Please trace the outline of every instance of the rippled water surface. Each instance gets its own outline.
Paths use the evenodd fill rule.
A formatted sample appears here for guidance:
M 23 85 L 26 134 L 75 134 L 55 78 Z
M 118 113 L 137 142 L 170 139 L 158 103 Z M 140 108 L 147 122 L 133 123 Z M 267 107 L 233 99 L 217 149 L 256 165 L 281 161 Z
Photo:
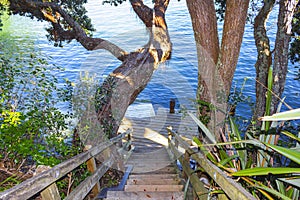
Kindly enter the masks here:
M 177 101 L 177 109 L 179 104 L 184 105 L 190 105 L 190 99 L 195 99 L 195 92 L 197 84 L 197 61 L 195 44 L 189 15 L 184 1 L 171 1 L 170 5 L 167 11 L 167 21 L 171 38 L 173 45 L 172 59 L 158 68 L 148 86 L 139 96 L 137 101 L 150 102 L 156 107 L 161 106 L 168 107 L 170 98 L 175 98 Z M 92 74 L 96 74 L 101 82 L 104 76 L 121 63 L 108 53 L 103 50 L 88 52 L 76 42 L 72 42 L 66 45 L 62 48 L 55 48 L 46 38 L 44 28 L 47 24 L 33 21 L 15 16 L 11 20 L 11 34 L 16 38 L 30 38 L 34 39 L 36 48 L 40 50 L 53 58 L 52 62 L 67 69 L 58 76 L 62 78 L 68 78 L 75 82 L 78 80 L 80 71 L 87 71 Z M 108 5 L 102 5 L 101 1 L 97 0 L 92 0 L 87 5 L 88 12 L 97 31 L 94 33 L 94 37 L 100 37 L 111 41 L 128 51 L 132 51 L 146 44 L 148 36 L 144 26 L 135 15 L 128 1 L 117 7 Z M 253 36 L 252 25 L 247 25 L 245 33 L 239 61 L 234 79 L 238 86 L 242 85 L 244 78 L 248 78 L 246 84 L 243 94 L 250 97 L 254 100 L 255 96 L 254 87 L 256 52 Z M 298 100 L 300 84 L 300 82 L 294 80 L 296 69 L 290 67 L 285 94 L 287 97 L 287 101 L 292 107 L 296 108 L 300 107 Z M 246 117 L 251 115 L 250 108 L 245 104 L 241 104 L 238 111 Z M 269 31 L 269 35 L 274 39 L 275 33 Z M 275 27 L 275 22 L 268 26 Z

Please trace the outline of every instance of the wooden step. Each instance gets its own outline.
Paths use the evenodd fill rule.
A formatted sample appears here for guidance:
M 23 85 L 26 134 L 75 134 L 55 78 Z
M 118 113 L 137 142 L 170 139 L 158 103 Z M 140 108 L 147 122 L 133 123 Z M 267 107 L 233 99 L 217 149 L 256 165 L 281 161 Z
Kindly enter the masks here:
M 144 154 L 144 156 L 132 156 L 131 154 L 131 158 L 130 156 L 129 161 L 149 161 L 164 160 L 170 160 L 170 159 L 169 155 L 164 155 L 153 157 L 147 156 L 147 154 Z
M 157 157 L 157 155 L 167 155 L 168 153 L 166 149 L 167 148 L 161 148 L 155 151 L 148 152 L 147 156 L 152 157 Z M 135 157 L 143 157 L 146 155 L 139 153 L 133 153 L 132 156 Z
M 151 174 L 149 173 L 154 174 L 174 174 L 178 172 L 176 171 L 174 166 L 167 166 L 165 167 L 156 169 L 156 170 L 152 170 L 148 172 L 144 172 L 144 174 Z M 132 174 L 138 173 L 136 171 L 132 171 L 131 175 Z M 154 167 L 152 168 L 154 169 Z M 147 169 L 149 169 L 148 167 Z M 141 174 L 140 172 L 139 174 Z
M 164 179 L 175 178 L 179 178 L 179 175 L 177 174 L 131 174 L 129 177 L 129 179 Z
M 178 185 L 180 183 L 180 179 L 176 179 L 176 178 L 174 179 L 170 178 L 168 179 L 145 179 L 147 180 L 143 179 L 128 179 L 126 184 L 129 185 Z
M 108 191 L 107 198 L 105 199 L 112 200 L 143 200 L 147 199 L 151 200 L 183 200 L 184 198 L 184 192 L 134 192 L 114 191 Z
M 164 169 L 166 167 L 162 166 L 153 166 L 147 165 L 149 166 L 139 166 L 141 167 L 136 166 L 133 168 L 132 173 L 133 174 L 175 174 L 176 172 L 174 168 L 172 170 Z
M 165 168 L 163 167 L 171 166 L 173 163 L 165 161 L 161 162 L 157 162 L 151 163 L 146 162 L 142 163 L 128 162 L 125 164 L 132 165 L 136 168 L 150 167 L 152 166 L 157 168 L 158 169 Z
M 127 163 L 130 162 L 138 164 L 141 163 L 154 163 L 167 162 L 171 163 L 172 162 L 169 157 L 164 158 L 158 157 L 159 158 L 152 159 L 144 158 L 134 159 L 130 158 L 127 162 Z
M 125 185 L 125 187 L 124 191 L 131 192 L 135 192 L 140 191 L 149 192 L 147 191 L 155 192 L 159 191 L 168 192 L 182 191 L 183 189 L 183 185 Z

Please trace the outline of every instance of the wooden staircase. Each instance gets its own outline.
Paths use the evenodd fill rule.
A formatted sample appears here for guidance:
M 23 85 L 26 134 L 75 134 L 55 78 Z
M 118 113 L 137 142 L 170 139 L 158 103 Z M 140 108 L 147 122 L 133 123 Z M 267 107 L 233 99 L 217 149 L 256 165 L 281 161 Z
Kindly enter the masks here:
M 184 194 L 183 190 L 184 186 L 179 176 L 177 168 L 172 160 L 171 160 L 167 149 L 163 146 L 141 137 L 140 139 L 136 137 L 133 141 L 138 144 L 127 162 L 127 165 L 132 165 L 133 169 L 127 181 L 123 191 L 108 191 L 106 199 L 113 200 L 141 200 L 145 199 L 166 200 L 184 200 Z

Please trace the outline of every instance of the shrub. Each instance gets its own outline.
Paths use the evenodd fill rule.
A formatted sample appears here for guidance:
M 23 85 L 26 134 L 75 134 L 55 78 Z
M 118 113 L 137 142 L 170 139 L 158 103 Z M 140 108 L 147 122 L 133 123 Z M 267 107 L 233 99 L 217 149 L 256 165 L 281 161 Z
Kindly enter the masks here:
M 15 49 L 12 51 L 6 49 L 4 43 L 0 41 L 1 49 L 7 50 L 1 52 L 0 57 L 0 153 L 0 159 L 4 164 L 20 168 L 24 163 L 31 164 L 40 164 L 52 166 L 58 163 L 66 157 L 76 154 L 77 150 L 76 148 L 66 144 L 66 140 L 70 135 L 68 121 L 72 115 L 67 112 L 63 112 L 56 106 L 60 103 L 64 103 L 64 107 L 68 105 L 71 99 L 72 91 L 72 87 L 71 82 L 66 81 L 64 85 L 60 84 L 56 76 L 62 69 L 48 63 L 46 59 L 40 53 L 26 53 L 34 50 L 29 48 L 25 50 Z

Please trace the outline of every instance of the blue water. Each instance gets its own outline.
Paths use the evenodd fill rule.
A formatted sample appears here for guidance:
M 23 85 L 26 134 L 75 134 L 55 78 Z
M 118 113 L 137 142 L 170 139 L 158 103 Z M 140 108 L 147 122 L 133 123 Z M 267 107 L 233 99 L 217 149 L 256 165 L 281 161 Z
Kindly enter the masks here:
M 159 69 L 155 72 L 151 81 L 143 92 L 138 97 L 137 102 L 150 102 L 156 107 L 168 107 L 170 98 L 175 98 L 177 102 L 177 109 L 180 105 L 188 107 L 192 106 L 191 99 L 195 99 L 195 94 L 197 83 L 197 59 L 196 50 L 190 18 L 184 1 L 171 1 L 166 16 L 170 34 L 173 45 L 172 59 L 159 67 Z M 17 16 L 13 16 L 11 20 L 11 33 L 14 38 L 32 38 L 35 42 L 35 47 L 52 58 L 52 62 L 67 69 L 58 75 L 60 79 L 67 78 L 76 83 L 79 79 L 79 71 L 87 71 L 91 74 L 95 74 L 100 82 L 104 80 L 102 78 L 121 63 L 104 50 L 100 50 L 89 52 L 74 41 L 66 45 L 62 48 L 55 47 L 47 40 L 44 28 L 48 25 L 45 23 L 37 22 Z M 110 40 L 122 48 L 128 51 L 132 51 L 146 44 L 148 36 L 143 24 L 139 20 L 130 6 L 128 1 L 117 7 L 108 5 L 102 5 L 101 1 L 97 0 L 91 0 L 87 5 L 88 12 L 97 31 L 94 33 L 94 37 L 99 37 Z M 253 101 L 255 100 L 255 70 L 254 66 L 256 59 L 256 50 L 253 35 L 252 25 L 248 24 L 245 32 L 241 51 L 236 73 L 234 79 L 234 83 L 239 87 L 247 77 L 246 85 L 242 93 L 246 96 L 250 96 Z M 286 102 L 295 109 L 300 107 L 298 100 L 299 95 L 300 81 L 294 81 L 296 69 L 290 66 L 287 82 L 284 95 L 287 96 Z M 247 118 L 251 116 L 251 110 L 247 103 L 241 103 L 238 108 L 237 113 L 243 113 L 243 116 Z M 273 41 L 275 37 L 276 20 L 269 23 L 270 30 L 268 33 Z M 273 18 L 277 17 L 275 12 Z

